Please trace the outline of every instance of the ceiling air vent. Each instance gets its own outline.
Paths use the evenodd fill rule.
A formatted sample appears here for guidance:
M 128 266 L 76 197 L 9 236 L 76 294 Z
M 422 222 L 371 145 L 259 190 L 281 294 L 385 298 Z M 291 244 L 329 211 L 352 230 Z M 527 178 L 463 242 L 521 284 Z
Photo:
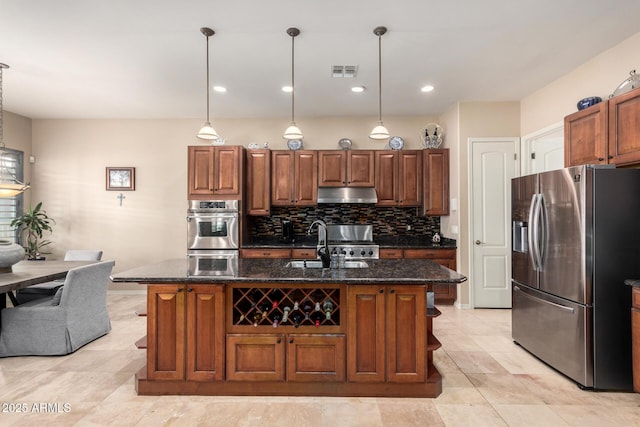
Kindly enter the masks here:
M 332 68 L 332 76 L 338 78 L 352 78 L 356 77 L 358 69 L 358 65 L 333 65 Z

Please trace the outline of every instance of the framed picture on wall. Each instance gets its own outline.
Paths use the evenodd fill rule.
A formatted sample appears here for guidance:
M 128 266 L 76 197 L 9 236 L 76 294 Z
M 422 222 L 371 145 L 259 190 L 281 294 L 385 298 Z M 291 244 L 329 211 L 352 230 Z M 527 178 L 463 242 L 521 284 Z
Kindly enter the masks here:
M 117 191 L 135 191 L 135 167 L 106 167 L 106 190 Z

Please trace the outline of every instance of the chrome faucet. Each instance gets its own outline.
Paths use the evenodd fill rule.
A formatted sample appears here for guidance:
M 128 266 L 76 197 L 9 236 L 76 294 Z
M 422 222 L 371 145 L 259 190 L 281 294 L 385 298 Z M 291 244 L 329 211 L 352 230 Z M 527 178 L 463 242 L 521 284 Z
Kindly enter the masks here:
M 323 268 L 330 268 L 330 257 L 328 245 L 327 234 L 327 226 L 325 222 L 321 220 L 315 220 L 309 227 L 307 232 L 308 236 L 312 234 L 313 227 L 316 225 L 318 226 L 318 246 L 322 246 L 317 251 L 320 258 L 323 264 Z

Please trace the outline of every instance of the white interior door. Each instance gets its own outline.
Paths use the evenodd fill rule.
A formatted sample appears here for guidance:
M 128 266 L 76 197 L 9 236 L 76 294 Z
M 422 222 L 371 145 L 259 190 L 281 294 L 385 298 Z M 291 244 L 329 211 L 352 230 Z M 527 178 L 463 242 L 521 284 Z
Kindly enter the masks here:
M 471 184 L 471 234 L 472 274 L 471 281 L 473 307 L 511 308 L 511 179 L 517 176 L 519 167 L 516 155 L 519 150 L 519 138 L 471 138 L 472 159 Z
M 526 175 L 536 173 L 564 168 L 564 123 L 561 122 L 536 132 L 523 137 L 522 173 Z

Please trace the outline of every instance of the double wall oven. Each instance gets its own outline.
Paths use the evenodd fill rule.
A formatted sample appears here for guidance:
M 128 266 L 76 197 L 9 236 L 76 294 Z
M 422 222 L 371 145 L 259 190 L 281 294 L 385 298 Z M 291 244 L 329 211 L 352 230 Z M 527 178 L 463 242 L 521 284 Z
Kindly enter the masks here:
M 239 200 L 191 200 L 189 204 L 187 219 L 188 274 L 192 276 L 236 276 L 239 253 Z

